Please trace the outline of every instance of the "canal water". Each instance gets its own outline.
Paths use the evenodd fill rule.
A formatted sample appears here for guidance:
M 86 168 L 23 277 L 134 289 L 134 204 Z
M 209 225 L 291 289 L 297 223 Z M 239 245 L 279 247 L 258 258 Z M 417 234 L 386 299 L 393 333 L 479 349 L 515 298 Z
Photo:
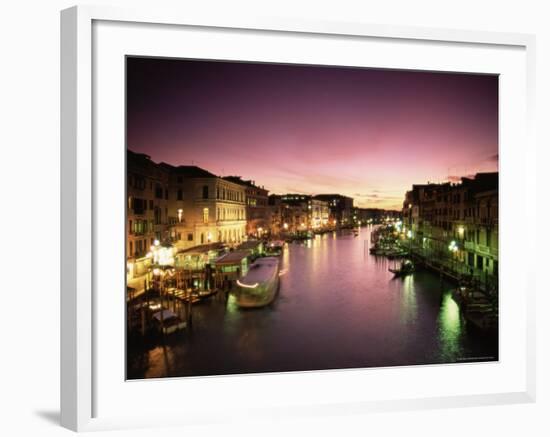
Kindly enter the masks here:
M 351 233 L 329 233 L 305 242 L 288 244 L 282 257 L 283 273 L 278 296 L 271 306 L 252 310 L 239 309 L 231 296 L 226 302 L 221 295 L 193 307 L 193 330 L 167 339 L 162 345 L 128 345 L 128 379 L 170 376 L 210 375 L 410 365 L 498 360 L 498 341 L 496 336 L 488 337 L 468 327 L 451 295 L 452 284 L 441 280 L 438 275 L 423 270 L 403 278 L 394 278 L 388 270 L 395 262 L 368 253 L 373 226 L 361 228 L 357 238 Z

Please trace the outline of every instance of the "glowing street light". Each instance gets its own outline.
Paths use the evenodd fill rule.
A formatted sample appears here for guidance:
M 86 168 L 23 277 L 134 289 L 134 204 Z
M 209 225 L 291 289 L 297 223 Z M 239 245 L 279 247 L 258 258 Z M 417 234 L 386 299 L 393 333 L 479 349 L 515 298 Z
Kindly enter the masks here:
M 161 246 L 159 241 L 155 240 L 154 244 L 150 248 L 151 250 L 146 256 L 151 259 L 153 264 L 159 266 L 174 266 L 174 254 L 173 247 L 169 246 Z
M 450 251 L 454 253 L 458 251 L 458 247 L 456 242 L 455 240 L 451 241 L 451 242 L 448 247 L 449 251 Z

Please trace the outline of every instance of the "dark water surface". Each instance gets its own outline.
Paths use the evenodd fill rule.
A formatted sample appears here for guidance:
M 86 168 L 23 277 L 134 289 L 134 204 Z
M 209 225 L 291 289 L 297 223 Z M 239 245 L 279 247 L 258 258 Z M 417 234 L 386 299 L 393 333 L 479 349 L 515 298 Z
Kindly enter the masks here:
M 348 234 L 326 234 L 304 243 L 289 244 L 282 258 L 282 268 L 287 271 L 282 277 L 278 296 L 270 307 L 252 310 L 240 310 L 231 296 L 226 303 L 221 295 L 193 308 L 193 331 L 166 340 L 162 346 L 129 346 L 128 363 L 128 378 L 226 374 L 369 367 L 498 360 L 498 342 L 496 336 L 488 337 L 468 328 L 450 292 L 453 286 L 430 272 L 417 272 L 404 278 L 394 279 L 388 268 L 395 262 L 368 254 L 372 227 L 362 228 L 358 237 Z

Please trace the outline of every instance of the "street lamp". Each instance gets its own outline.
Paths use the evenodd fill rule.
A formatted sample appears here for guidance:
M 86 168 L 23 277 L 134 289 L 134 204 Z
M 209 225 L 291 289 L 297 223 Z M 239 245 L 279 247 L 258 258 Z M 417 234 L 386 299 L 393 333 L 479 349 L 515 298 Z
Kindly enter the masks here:
M 162 330 L 164 334 L 164 317 L 163 300 L 165 275 L 173 276 L 174 256 L 173 246 L 167 244 L 160 244 L 159 240 L 155 240 L 152 246 L 150 247 L 151 251 L 147 254 L 147 258 L 152 260 L 151 272 L 152 276 L 151 280 L 154 288 L 158 291 L 160 300 L 160 321 Z
M 407 232 L 407 237 L 409 240 L 409 256 L 412 256 L 412 239 L 413 235 L 412 230 L 409 229 Z
M 455 255 L 458 250 L 458 246 L 455 240 L 452 240 L 449 245 L 448 248 L 452 255 L 452 264 L 453 270 L 456 270 L 456 257 Z
M 449 244 L 448 248 L 450 252 L 456 253 L 458 251 L 458 247 L 456 241 L 454 240 Z

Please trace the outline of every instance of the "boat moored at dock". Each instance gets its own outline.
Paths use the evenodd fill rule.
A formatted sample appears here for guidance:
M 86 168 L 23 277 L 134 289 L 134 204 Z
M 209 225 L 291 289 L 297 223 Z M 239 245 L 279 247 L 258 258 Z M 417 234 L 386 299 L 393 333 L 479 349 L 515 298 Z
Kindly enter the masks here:
M 415 267 L 411 260 L 404 260 L 398 268 L 389 268 L 388 270 L 396 276 L 396 277 L 401 276 L 405 276 L 414 272 L 415 271 Z
M 283 253 L 285 242 L 286 241 L 280 240 L 273 240 L 268 243 L 266 247 L 266 255 L 271 256 L 279 256 Z
M 279 269 L 280 265 L 279 258 L 275 257 L 264 257 L 258 259 L 251 265 L 247 274 L 236 282 L 237 288 L 234 293 L 237 305 L 243 308 L 251 308 L 269 305 L 274 299 L 278 290 L 279 284 Z
M 162 310 L 154 314 L 153 317 L 158 327 L 159 331 L 165 334 L 171 334 L 184 329 L 188 324 L 184 321 L 172 311 L 168 309 L 162 309 Z
M 461 285 L 452 292 L 452 296 L 459 306 L 469 324 L 477 329 L 485 332 L 490 331 L 496 331 L 498 328 L 498 303 L 492 299 L 485 293 L 465 285 Z

